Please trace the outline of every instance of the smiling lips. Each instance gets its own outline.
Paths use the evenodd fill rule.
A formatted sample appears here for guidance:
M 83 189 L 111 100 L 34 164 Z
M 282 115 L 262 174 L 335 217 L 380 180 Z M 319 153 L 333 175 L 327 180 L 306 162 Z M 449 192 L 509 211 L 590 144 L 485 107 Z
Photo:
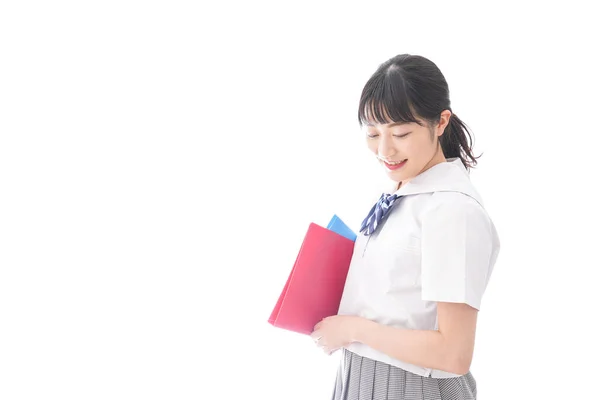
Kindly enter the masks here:
M 394 162 L 389 163 L 389 162 L 382 160 L 386 167 L 390 170 L 396 170 L 400 168 L 405 165 L 407 160 L 405 158 L 405 160 Z

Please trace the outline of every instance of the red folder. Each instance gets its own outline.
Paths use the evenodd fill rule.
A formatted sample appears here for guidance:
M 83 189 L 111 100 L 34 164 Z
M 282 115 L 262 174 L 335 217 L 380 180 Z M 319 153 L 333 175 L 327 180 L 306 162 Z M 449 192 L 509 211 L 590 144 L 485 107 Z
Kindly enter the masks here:
M 269 321 L 273 326 L 303 334 L 310 335 L 313 331 L 314 326 L 324 318 L 337 314 L 339 307 L 354 247 L 353 241 L 333 231 L 320 226 L 314 223 L 310 223 L 294 265 L 278 301 L 271 314 Z

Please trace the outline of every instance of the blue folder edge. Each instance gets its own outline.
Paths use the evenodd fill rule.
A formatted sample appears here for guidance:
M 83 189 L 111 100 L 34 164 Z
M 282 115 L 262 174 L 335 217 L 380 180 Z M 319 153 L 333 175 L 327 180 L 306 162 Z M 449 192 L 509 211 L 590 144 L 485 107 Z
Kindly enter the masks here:
M 334 215 L 331 220 L 327 226 L 327 230 L 328 229 L 340 235 L 349 239 L 350 240 L 355 241 L 357 236 L 337 215 Z

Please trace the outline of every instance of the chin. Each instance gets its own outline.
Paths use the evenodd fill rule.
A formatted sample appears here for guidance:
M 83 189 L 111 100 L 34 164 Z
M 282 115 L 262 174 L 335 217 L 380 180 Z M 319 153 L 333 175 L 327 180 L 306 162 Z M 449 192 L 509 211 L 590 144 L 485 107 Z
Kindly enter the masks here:
M 411 175 L 403 171 L 402 172 L 398 171 L 388 171 L 388 178 L 395 182 L 397 184 L 408 180 L 411 179 Z
M 390 178 L 391 179 L 397 182 L 400 182 L 406 179 L 406 174 L 403 173 L 399 171 L 388 171 L 388 173 L 387 173 Z

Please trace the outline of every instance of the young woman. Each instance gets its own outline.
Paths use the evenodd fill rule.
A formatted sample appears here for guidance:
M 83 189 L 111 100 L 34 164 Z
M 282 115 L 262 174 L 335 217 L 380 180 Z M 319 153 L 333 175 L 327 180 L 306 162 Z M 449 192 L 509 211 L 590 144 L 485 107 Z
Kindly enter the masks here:
M 465 124 L 452 112 L 447 82 L 435 63 L 421 56 L 402 54 L 383 63 L 365 85 L 359 103 L 359 123 L 365 128 L 367 144 L 394 184 L 394 188 L 380 197 L 363 222 L 355 246 L 338 315 L 326 318 L 315 326 L 312 337 L 329 355 L 339 349 L 343 351 L 333 394 L 333 400 L 458 399 L 476 399 L 477 389 L 470 367 L 474 347 L 477 313 L 500 248 L 497 232 L 468 176 L 468 171 L 477 161 L 471 150 L 472 140 Z

